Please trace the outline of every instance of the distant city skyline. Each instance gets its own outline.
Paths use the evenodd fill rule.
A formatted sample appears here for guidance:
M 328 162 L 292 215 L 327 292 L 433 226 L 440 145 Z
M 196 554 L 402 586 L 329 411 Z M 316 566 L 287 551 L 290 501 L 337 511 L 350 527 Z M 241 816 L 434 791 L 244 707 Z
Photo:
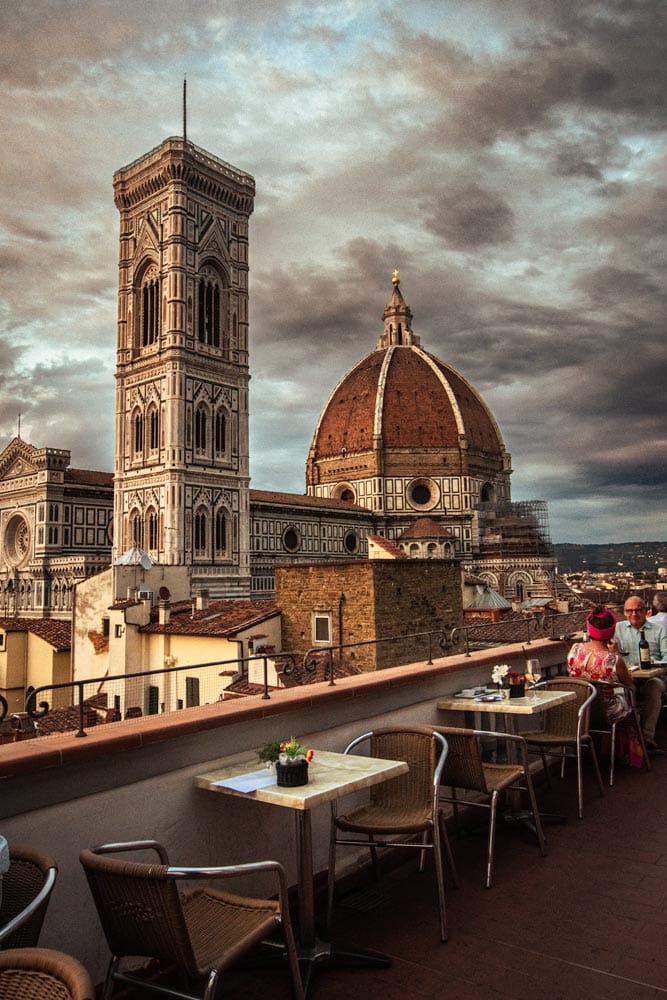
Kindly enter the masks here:
M 28 5 L 9 2 L 0 13 L 0 67 L 5 96 L 0 134 L 6 152 L 0 196 L 0 449 L 17 433 L 38 447 L 68 448 L 75 467 L 113 470 L 118 216 L 112 197 L 112 174 L 169 136 L 182 134 L 182 80 L 188 76 L 188 139 L 254 176 L 258 191 L 250 238 L 251 352 L 251 487 L 304 493 L 307 449 L 320 411 L 339 379 L 376 345 L 395 267 L 423 347 L 460 371 L 488 402 L 513 458 L 513 499 L 545 499 L 555 542 L 641 541 L 666 538 L 667 438 L 665 431 L 665 68 L 662 45 L 667 27 L 667 4 L 610 0 L 449 0 L 403 4 L 389 0 L 200 1 L 196 4 L 91 0 L 35 1 Z

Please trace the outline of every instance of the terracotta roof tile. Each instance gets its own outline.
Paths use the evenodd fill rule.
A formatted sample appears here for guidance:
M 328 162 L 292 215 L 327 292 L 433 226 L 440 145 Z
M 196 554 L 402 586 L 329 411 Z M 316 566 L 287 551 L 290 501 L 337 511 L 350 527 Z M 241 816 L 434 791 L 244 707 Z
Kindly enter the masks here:
M 71 624 L 67 621 L 39 618 L 27 618 L 1 617 L 0 622 L 0 627 L 7 632 L 29 632 L 36 635 L 54 647 L 58 651 L 68 651 L 71 646 Z
M 178 602 L 170 607 L 170 619 L 167 625 L 159 625 L 157 608 L 153 610 L 150 623 L 140 628 L 140 632 L 150 634 L 180 634 L 187 635 L 232 637 L 239 631 L 259 623 L 278 614 L 279 610 L 274 601 L 226 600 L 212 600 L 206 609 L 193 610 L 191 602 Z

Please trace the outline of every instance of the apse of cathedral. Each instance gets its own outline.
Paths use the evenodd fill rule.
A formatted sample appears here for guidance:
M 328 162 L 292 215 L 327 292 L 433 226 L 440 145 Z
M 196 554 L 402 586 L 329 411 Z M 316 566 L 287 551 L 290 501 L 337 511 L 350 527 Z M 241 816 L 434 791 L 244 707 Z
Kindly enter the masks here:
M 0 606 L 5 616 L 70 617 L 72 587 L 133 552 L 145 554 L 151 566 L 186 567 L 190 592 L 230 598 L 272 597 L 275 565 L 369 558 L 369 537 L 387 540 L 380 553 L 455 562 L 508 597 L 553 594 L 555 571 L 544 502 L 511 503 L 511 461 L 500 430 L 487 404 L 463 375 L 422 347 L 395 270 L 374 348 L 340 379 L 322 409 L 307 456 L 306 494 L 251 490 L 249 470 L 249 222 L 256 192 L 253 177 L 184 139 L 176 136 L 115 173 L 114 196 L 120 219 L 114 475 L 73 469 L 66 449 L 36 447 L 16 436 L 0 455 Z

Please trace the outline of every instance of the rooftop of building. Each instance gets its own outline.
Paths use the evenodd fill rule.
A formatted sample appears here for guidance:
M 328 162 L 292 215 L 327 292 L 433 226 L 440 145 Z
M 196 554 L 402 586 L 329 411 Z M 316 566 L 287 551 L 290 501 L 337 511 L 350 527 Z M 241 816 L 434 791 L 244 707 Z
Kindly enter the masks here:
M 51 645 L 57 652 L 68 651 L 71 646 L 71 623 L 67 621 L 41 618 L 18 617 L 0 617 L 0 628 L 7 633 L 16 632 L 27 632 L 32 633 Z
M 152 609 L 150 624 L 140 627 L 139 631 L 145 634 L 158 633 L 232 638 L 241 630 L 247 629 L 279 614 L 279 609 L 273 601 L 238 600 L 210 600 L 204 608 L 196 608 L 191 601 L 178 602 L 169 606 L 169 621 L 165 624 L 159 624 L 159 608 Z

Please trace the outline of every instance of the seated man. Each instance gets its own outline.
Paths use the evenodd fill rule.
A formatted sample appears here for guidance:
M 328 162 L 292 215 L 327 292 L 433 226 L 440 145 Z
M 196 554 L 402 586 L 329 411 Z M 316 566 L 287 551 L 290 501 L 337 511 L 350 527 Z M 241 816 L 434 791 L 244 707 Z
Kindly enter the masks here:
M 629 667 L 639 667 L 639 643 L 642 630 L 648 643 L 652 664 L 664 662 L 667 671 L 667 633 L 661 625 L 647 620 L 648 610 L 641 596 L 633 595 L 626 599 L 624 607 L 625 620 L 616 625 L 613 642 L 616 651 L 620 652 Z M 655 677 L 642 682 L 640 711 L 645 741 L 649 750 L 656 751 L 655 730 L 662 705 L 662 698 L 667 689 L 664 677 Z
M 652 604 L 652 609 L 653 613 L 646 621 L 660 625 L 667 630 L 667 591 L 658 591 L 654 596 Z

